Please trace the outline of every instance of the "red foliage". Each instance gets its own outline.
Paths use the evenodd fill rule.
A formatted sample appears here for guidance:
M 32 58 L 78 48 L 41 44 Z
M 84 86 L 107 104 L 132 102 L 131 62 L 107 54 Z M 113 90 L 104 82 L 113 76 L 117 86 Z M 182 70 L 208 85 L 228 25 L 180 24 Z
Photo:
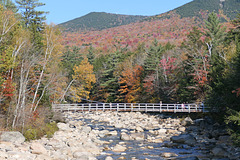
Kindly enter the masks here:
M 232 93 L 236 93 L 237 94 L 237 98 L 240 94 L 240 88 L 237 89 L 233 91 L 232 92 Z
M 163 67 L 164 74 L 167 75 L 173 73 L 173 72 L 177 67 L 176 63 L 175 65 L 177 59 L 172 57 L 167 57 L 169 58 L 163 58 L 160 62 L 160 64 L 159 64 L 162 69 Z
M 2 85 L 3 90 L 2 88 L 2 90 L 3 96 L 9 98 L 7 97 L 12 97 L 14 94 L 15 88 L 13 84 L 12 79 L 9 77 Z
M 136 49 L 139 43 L 144 43 L 148 46 L 155 38 L 161 43 L 165 43 L 169 42 L 173 43 L 177 45 L 181 43 L 185 37 L 187 32 L 194 26 L 198 25 L 202 22 L 198 22 L 193 18 L 180 18 L 177 16 L 173 16 L 169 19 L 166 19 L 149 21 L 139 22 L 127 25 L 121 26 L 100 31 L 91 31 L 87 32 L 75 33 L 69 32 L 64 35 L 64 44 L 67 45 L 74 46 L 72 45 L 81 46 L 87 49 L 89 45 L 92 45 L 93 47 L 106 52 L 106 45 L 109 52 L 113 51 L 117 48 L 121 47 L 123 48 L 127 46 L 130 50 Z

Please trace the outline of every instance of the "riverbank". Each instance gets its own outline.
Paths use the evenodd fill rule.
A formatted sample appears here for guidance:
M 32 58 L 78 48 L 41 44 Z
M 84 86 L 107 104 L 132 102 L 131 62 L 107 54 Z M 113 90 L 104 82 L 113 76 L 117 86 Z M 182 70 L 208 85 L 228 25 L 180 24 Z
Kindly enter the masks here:
M 29 142 L 23 142 L 24 140 L 4 142 L 0 142 L 0 159 L 43 160 L 65 160 L 69 159 L 73 160 L 116 159 L 173 159 L 240 159 L 240 149 L 233 147 L 229 136 L 222 126 L 212 122 L 209 118 L 192 120 L 191 118 L 167 118 L 157 114 L 146 114 L 138 112 L 86 112 L 82 113 L 65 113 L 66 123 L 58 123 L 59 130 L 50 139 L 44 138 Z

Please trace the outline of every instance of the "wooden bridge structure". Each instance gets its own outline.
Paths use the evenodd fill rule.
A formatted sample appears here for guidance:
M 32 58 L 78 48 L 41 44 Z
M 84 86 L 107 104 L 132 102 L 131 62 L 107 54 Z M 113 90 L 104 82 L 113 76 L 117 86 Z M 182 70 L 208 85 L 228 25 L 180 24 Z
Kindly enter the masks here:
M 185 113 L 208 112 L 208 111 L 203 105 L 199 104 L 172 104 L 152 103 L 81 103 L 77 104 L 53 104 L 52 107 L 54 111 L 67 112 L 74 112 L 95 111 L 109 111 L 130 112 L 160 112 L 160 113 L 164 112 L 181 113 Z

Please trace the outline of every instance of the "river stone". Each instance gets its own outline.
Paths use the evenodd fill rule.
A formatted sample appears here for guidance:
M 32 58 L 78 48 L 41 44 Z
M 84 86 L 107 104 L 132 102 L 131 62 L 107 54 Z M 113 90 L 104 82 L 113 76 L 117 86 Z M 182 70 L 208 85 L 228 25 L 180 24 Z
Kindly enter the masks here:
M 3 159 L 7 159 L 8 157 L 7 153 L 2 151 L 0 151 L 0 160 L 2 158 Z
M 166 152 L 165 153 L 161 153 L 160 156 L 166 158 L 177 157 L 178 155 L 174 153 Z
M 47 155 L 37 155 L 36 159 L 34 160 L 54 160 L 52 158 Z M 54 154 L 54 158 L 60 160 L 66 160 L 61 158 L 62 157 L 56 157 Z
M 157 130 L 158 134 L 161 135 L 165 135 L 167 131 L 167 129 L 166 129 L 160 128 L 162 129 Z
M 31 153 L 32 152 L 34 154 L 43 154 L 47 155 L 48 152 L 47 151 L 42 145 L 42 144 L 35 142 L 31 144 L 30 149 L 32 149 Z
M 144 133 L 133 133 L 129 136 L 134 140 L 141 141 L 145 139 L 145 137 Z
M 183 135 L 175 136 L 171 137 L 170 139 L 173 143 L 177 143 L 186 144 L 192 146 L 194 146 L 196 143 L 197 142 L 195 137 L 189 134 L 181 134 Z
M 124 132 L 122 133 L 121 134 L 120 139 L 126 141 L 127 141 L 131 140 L 130 136 Z
M 138 132 L 144 132 L 143 128 L 139 126 L 137 126 L 135 130 Z
M 115 152 L 124 152 L 127 148 L 124 146 L 117 144 L 117 145 L 113 147 L 112 151 Z
M 193 120 L 189 117 L 186 117 L 183 121 L 182 119 L 181 125 L 186 126 L 193 124 Z
M 25 141 L 25 137 L 19 132 L 0 132 L 0 141 L 10 142 L 15 143 L 23 143 Z
M 114 131 L 108 132 L 107 135 L 110 136 L 117 136 L 118 132 L 116 130 Z
M 91 132 L 91 130 L 92 130 L 90 126 L 82 126 L 81 131 L 87 134 Z
M 114 160 L 112 157 L 108 156 L 104 159 L 107 160 Z
M 77 158 L 79 160 L 85 160 L 94 159 L 93 155 L 91 153 L 87 152 L 81 152 L 77 151 L 73 153 L 73 158 Z
M 179 127 L 178 130 L 178 131 L 182 132 L 186 132 L 185 131 L 186 128 L 182 126 L 183 127 Z
M 227 157 L 227 153 L 224 148 L 223 148 L 220 146 L 216 146 L 216 147 L 211 150 L 213 151 L 211 151 L 214 156 L 221 157 Z
M 63 123 L 57 123 L 57 127 L 60 129 L 58 130 L 67 131 L 71 128 L 69 128 L 69 124 Z

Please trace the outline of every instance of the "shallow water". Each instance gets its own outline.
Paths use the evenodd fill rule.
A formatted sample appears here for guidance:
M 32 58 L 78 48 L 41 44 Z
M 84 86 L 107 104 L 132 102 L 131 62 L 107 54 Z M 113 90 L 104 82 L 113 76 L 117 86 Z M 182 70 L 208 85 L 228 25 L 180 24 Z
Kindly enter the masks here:
M 135 141 L 137 140 L 125 141 L 121 140 L 120 137 L 121 130 L 126 130 L 126 133 L 129 134 L 131 130 L 126 128 L 116 128 L 112 126 L 110 126 L 106 123 L 97 121 L 91 122 L 91 120 L 87 119 L 79 119 L 92 128 L 92 129 L 97 130 L 104 130 L 113 131 L 117 130 L 118 134 L 117 136 L 106 136 L 100 139 L 101 140 L 105 141 L 110 142 L 110 144 L 104 145 L 102 146 L 106 148 L 111 148 L 115 146 L 120 143 L 128 148 L 126 151 L 122 152 L 114 152 L 110 150 L 106 150 L 100 155 L 96 157 L 96 158 L 100 160 L 105 160 L 106 156 L 110 156 L 114 159 L 119 159 L 120 157 L 124 157 L 129 160 L 134 159 L 144 160 L 147 159 L 153 160 L 170 159 L 168 158 L 164 158 L 159 155 L 162 153 L 167 152 L 176 153 L 178 156 L 174 159 L 197 159 L 196 156 L 200 159 L 208 159 L 208 155 L 206 154 L 197 147 L 190 147 L 186 145 L 179 145 L 182 147 L 174 147 L 170 148 L 164 147 L 162 146 L 166 143 L 172 143 L 168 141 L 166 141 L 162 143 L 151 143 L 147 141 Z M 150 135 L 151 135 L 147 130 L 143 132 L 145 133 L 145 136 Z

